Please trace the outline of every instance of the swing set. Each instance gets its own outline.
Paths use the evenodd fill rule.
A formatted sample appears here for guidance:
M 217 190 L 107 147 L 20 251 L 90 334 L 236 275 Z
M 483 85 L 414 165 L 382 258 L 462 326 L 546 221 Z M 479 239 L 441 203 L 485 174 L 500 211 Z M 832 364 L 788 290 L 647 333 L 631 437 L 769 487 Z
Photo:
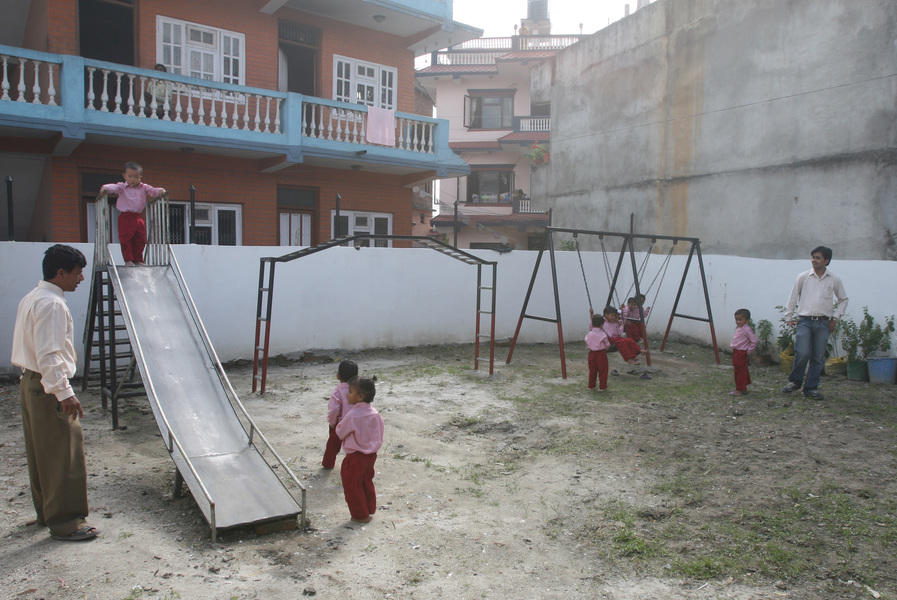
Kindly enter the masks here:
M 688 256 L 660 349 L 664 350 L 675 317 L 708 323 L 717 365 L 720 361 L 699 238 L 690 237 L 598 231 L 548 226 L 545 230 L 542 246 L 539 251 L 506 361 L 510 365 L 516 344 L 524 319 L 556 323 L 562 378 L 567 377 L 559 294 L 553 236 L 557 233 L 572 235 L 581 271 L 590 310 L 594 310 L 579 243 L 579 236 L 598 236 L 609 289 L 605 306 L 617 306 L 627 299 L 634 288 L 635 297 L 648 297 L 655 288 L 652 305 L 656 302 L 674 251 L 679 242 L 690 243 Z M 546 249 L 548 249 L 554 298 L 555 318 L 527 314 L 527 310 L 542 259 Z M 677 312 L 689 269 L 695 255 L 699 266 L 707 317 L 690 315 Z M 643 290 L 640 283 L 644 280 L 650 256 L 654 253 L 658 241 L 670 241 L 670 248 L 647 287 Z M 616 289 L 624 261 L 628 254 L 633 280 L 626 293 L 621 297 Z M 616 266 L 612 269 L 605 244 L 605 238 L 622 239 Z M 639 314 L 640 327 L 644 336 L 646 363 L 651 366 L 651 358 L 646 331 L 646 324 L 651 315 L 640 309 Z M 650 240 L 650 246 L 641 263 L 637 264 L 635 253 L 635 240 Z

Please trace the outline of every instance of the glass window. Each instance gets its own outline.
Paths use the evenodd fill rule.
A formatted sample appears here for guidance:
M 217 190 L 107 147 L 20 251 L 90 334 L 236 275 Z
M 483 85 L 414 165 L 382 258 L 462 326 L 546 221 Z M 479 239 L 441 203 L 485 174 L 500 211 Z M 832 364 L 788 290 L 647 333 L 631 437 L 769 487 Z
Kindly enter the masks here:
M 245 41 L 245 34 L 199 25 L 157 15 L 157 42 L 156 61 L 164 65 L 168 72 L 179 74 L 185 73 L 193 77 L 239 85 L 245 82 L 245 62 L 242 58 Z
M 339 233 L 336 237 L 350 236 L 367 233 L 388 235 L 392 235 L 392 215 L 387 213 L 375 213 L 340 210 L 340 216 Z M 391 247 L 391 240 L 375 240 L 374 247 Z M 361 247 L 371 246 L 370 240 L 356 240 L 355 245 Z M 333 236 L 335 215 L 335 211 L 331 211 L 331 236 Z
M 333 98 L 339 101 L 350 102 L 391 109 L 395 109 L 395 95 L 397 72 L 395 68 L 373 63 L 369 63 L 351 58 L 334 56 L 334 73 Z
M 474 170 L 467 178 L 467 202 L 477 202 L 490 203 L 510 201 L 510 194 L 513 188 L 513 171 L 495 170 Z
M 513 94 L 501 94 L 499 95 L 474 95 L 465 97 L 465 126 L 472 129 L 511 129 L 513 125 Z

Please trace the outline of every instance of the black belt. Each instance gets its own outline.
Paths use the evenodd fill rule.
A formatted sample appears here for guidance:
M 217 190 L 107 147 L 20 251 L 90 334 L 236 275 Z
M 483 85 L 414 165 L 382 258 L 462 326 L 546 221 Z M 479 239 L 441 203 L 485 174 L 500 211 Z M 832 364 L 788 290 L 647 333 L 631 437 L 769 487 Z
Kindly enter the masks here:
M 799 319 L 814 320 L 812 321 L 826 320 L 824 321 L 830 320 L 830 317 L 826 316 L 799 316 Z

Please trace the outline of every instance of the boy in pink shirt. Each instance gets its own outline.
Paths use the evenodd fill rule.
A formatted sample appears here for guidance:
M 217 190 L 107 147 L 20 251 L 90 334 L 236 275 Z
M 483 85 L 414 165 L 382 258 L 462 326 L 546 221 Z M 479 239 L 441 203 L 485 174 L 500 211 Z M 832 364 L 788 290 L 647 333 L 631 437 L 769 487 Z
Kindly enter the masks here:
M 119 212 L 118 223 L 118 232 L 121 249 L 125 264 L 131 266 L 143 264 L 143 255 L 147 237 L 146 232 L 146 225 L 143 214 L 148 199 L 155 199 L 166 193 L 165 188 L 156 188 L 142 182 L 142 167 L 133 161 L 125 164 L 122 182 L 106 184 L 101 187 L 100 194 L 112 194 L 117 196 L 116 207 Z
M 736 330 L 730 345 L 733 352 L 733 363 L 735 384 L 736 388 L 730 395 L 742 395 L 747 393 L 747 385 L 751 383 L 748 367 L 748 354 L 756 348 L 758 340 L 749 323 L 751 315 L 748 309 L 743 308 L 735 311 Z
M 358 375 L 358 368 L 356 362 L 349 360 L 342 360 L 338 367 L 337 377 L 340 383 L 335 387 L 329 399 L 327 417 L 329 424 L 329 436 L 326 444 L 325 451 L 322 461 L 322 467 L 326 469 L 333 469 L 335 465 L 335 460 L 343 443 L 335 431 L 338 423 L 350 408 L 348 400 L 349 382 Z
M 373 380 L 356 377 L 349 382 L 348 402 L 352 406 L 336 427 L 336 433 L 342 441 L 342 447 L 346 454 L 341 467 L 341 476 L 345 497 L 353 522 L 367 523 L 371 520 L 371 516 L 376 510 L 376 494 L 373 482 L 376 454 L 382 444 L 384 428 L 383 419 L 371 404 L 375 395 L 375 386 Z
M 591 314 L 591 329 L 585 337 L 585 341 L 589 350 L 588 357 L 589 376 L 588 381 L 588 389 L 595 389 L 597 378 L 600 382 L 599 391 L 606 390 L 609 367 L 606 350 L 611 346 L 610 339 L 601 327 L 604 323 L 604 318 L 600 315 Z

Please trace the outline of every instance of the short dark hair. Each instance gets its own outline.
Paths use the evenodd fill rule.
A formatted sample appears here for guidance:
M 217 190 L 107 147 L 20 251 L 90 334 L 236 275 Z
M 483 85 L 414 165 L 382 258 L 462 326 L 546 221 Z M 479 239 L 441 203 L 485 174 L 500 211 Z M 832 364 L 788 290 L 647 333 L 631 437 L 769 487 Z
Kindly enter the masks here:
M 124 169 L 125 171 L 129 169 L 135 170 L 139 173 L 142 173 L 143 169 L 141 165 L 137 163 L 132 161 L 125 162 Z
M 604 323 L 605 319 L 602 315 L 594 314 L 592 316 L 591 322 L 593 327 L 601 327 Z
M 354 377 L 349 383 L 351 388 L 353 387 L 361 392 L 366 403 L 372 403 L 376 393 L 375 385 L 373 379 Z
M 603 310 L 603 315 L 614 314 L 619 314 L 617 309 L 613 306 L 606 306 Z
M 358 366 L 354 361 L 348 360 L 344 360 L 339 363 L 338 370 L 338 379 L 342 382 L 348 382 L 358 376 Z
M 637 303 L 638 301 L 637 297 L 629 297 L 627 300 L 627 305 L 630 304 Z
M 811 251 L 811 256 L 816 253 L 820 253 L 826 261 L 826 266 L 830 263 L 832 256 L 832 252 L 831 248 L 823 246 L 818 246 Z
M 741 309 L 736 310 L 734 314 L 735 317 L 742 317 L 749 321 L 751 318 L 751 314 L 749 309 L 743 308 L 739 308 Z
M 85 256 L 80 250 L 68 245 L 57 244 L 50 247 L 45 251 L 42 263 L 42 270 L 44 280 L 48 281 L 56 277 L 59 269 L 63 269 L 67 273 L 72 271 L 77 267 L 85 268 L 87 262 Z

